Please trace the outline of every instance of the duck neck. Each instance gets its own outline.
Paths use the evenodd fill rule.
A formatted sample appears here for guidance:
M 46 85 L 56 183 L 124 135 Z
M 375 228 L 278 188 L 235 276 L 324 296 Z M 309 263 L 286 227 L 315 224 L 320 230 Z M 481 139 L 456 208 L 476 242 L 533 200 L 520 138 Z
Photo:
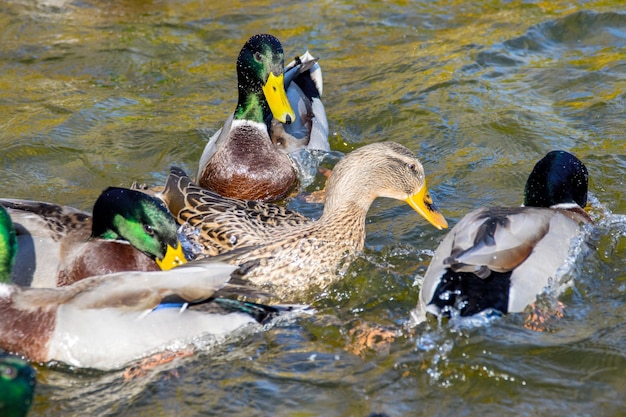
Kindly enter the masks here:
M 345 207 L 344 209 L 334 211 L 327 214 L 326 210 L 317 223 L 323 224 L 323 228 L 329 232 L 333 241 L 340 242 L 353 250 L 360 251 L 363 249 L 365 240 L 365 224 L 366 212 L 355 207 Z
M 234 114 L 234 120 L 247 120 L 268 125 L 271 120 L 271 111 L 265 99 L 264 99 L 262 91 L 248 92 L 240 87 L 238 104 Z
M 377 187 L 375 183 L 367 178 L 364 178 L 352 175 L 342 166 L 338 164 L 332 172 L 327 184 L 325 193 L 326 198 L 322 217 L 333 217 L 350 213 L 364 219 L 371 205 L 377 196 Z
M 335 188 L 331 182 L 326 192 L 326 199 L 323 213 L 319 220 L 325 224 L 325 228 L 333 233 L 337 240 L 342 240 L 354 246 L 359 250 L 362 250 L 365 238 L 365 219 L 370 206 L 374 199 L 370 194 L 359 192 L 363 188 L 355 187 L 341 187 L 337 190 L 342 192 L 335 192 Z

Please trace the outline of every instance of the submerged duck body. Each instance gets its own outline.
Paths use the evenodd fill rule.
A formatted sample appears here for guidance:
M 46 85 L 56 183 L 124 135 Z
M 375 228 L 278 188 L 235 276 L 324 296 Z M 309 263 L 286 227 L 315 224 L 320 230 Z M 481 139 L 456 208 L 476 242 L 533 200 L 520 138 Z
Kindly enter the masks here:
M 210 265 L 178 268 L 167 271 L 145 272 L 128 272 L 91 277 L 61 288 L 25 288 L 0 283 L 0 313 L 4 319 L 0 322 L 0 348 L 26 357 L 35 362 L 59 361 L 73 366 L 109 370 L 122 368 L 132 362 L 155 353 L 170 349 L 174 343 L 178 346 L 193 342 L 193 338 L 225 336 L 246 325 L 258 323 L 256 316 L 247 313 L 245 303 L 230 299 L 230 303 L 242 303 L 239 312 L 231 307 L 229 312 L 212 313 L 183 308 L 155 308 L 161 303 L 173 297 L 184 302 L 192 303 L 206 300 L 210 303 L 219 303 L 219 290 L 226 286 L 235 267 L 225 264 L 215 263 Z M 264 309 L 263 319 L 279 311 L 277 308 L 255 304 L 255 308 Z
M 287 153 L 300 149 L 315 149 L 328 150 L 328 125 L 321 99 L 321 71 L 316 61 L 307 53 L 290 65 L 287 79 L 285 75 L 283 47 L 273 35 L 262 34 L 251 37 L 242 48 L 237 61 L 238 87 L 238 103 L 235 111 L 227 120 L 222 128 L 212 136 L 206 146 L 200 159 L 197 179 L 198 185 L 224 196 L 247 200 L 274 201 L 285 197 L 295 186 L 298 179 L 294 165 Z M 293 111 L 292 105 L 298 109 L 298 115 Z
M 220 242 L 216 246 L 223 246 L 224 241 L 236 242 L 240 240 L 246 244 L 234 245 L 235 249 L 220 255 L 219 259 L 236 264 L 246 264 L 246 278 L 258 286 L 262 286 L 282 300 L 291 302 L 302 299 L 302 294 L 312 288 L 324 289 L 337 279 L 336 272 L 339 265 L 363 249 L 365 237 L 365 218 L 371 204 L 377 197 L 387 197 L 405 201 L 432 224 L 439 229 L 447 227 L 447 222 L 435 206 L 427 190 L 423 168 L 412 152 L 402 145 L 391 142 L 385 142 L 367 145 L 348 154 L 336 165 L 326 187 L 326 200 L 322 216 L 316 221 L 304 221 L 301 216 L 283 212 L 276 225 L 257 227 L 259 222 L 265 222 L 263 215 L 252 214 L 240 205 L 233 206 L 241 214 L 239 218 L 231 218 L 230 224 L 221 224 L 219 230 Z M 184 187 L 166 187 L 165 198 L 172 212 L 177 216 L 181 209 L 185 210 L 185 218 L 196 222 L 212 211 L 220 213 L 212 215 L 212 221 L 219 222 L 221 214 L 230 212 L 227 207 L 231 202 L 222 200 L 223 206 L 215 211 L 210 204 L 195 203 L 206 201 L 202 197 L 185 200 Z M 266 205 L 264 211 L 272 214 L 275 206 Z M 201 229 L 206 239 L 211 239 L 211 232 Z
M 453 314 L 469 316 L 488 309 L 494 309 L 504 313 L 520 312 L 535 301 L 537 296 L 550 286 L 558 289 L 560 269 L 570 255 L 572 245 L 577 243 L 576 239 L 581 233 L 581 225 L 590 224 L 591 220 L 583 209 L 587 199 L 587 169 L 575 156 L 563 151 L 553 151 L 536 164 L 526 183 L 524 207 L 495 207 L 478 209 L 465 216 L 446 236 L 435 252 L 424 279 L 417 307 L 412 313 L 415 322 L 422 322 L 428 313 L 438 316 L 449 316 Z
M 93 215 L 73 208 L 50 203 L 22 200 L 0 199 L 0 204 L 6 207 L 16 229 L 18 246 L 12 281 L 20 285 L 39 287 L 52 287 L 66 285 L 89 276 L 131 270 L 147 271 L 171 268 L 185 262 L 182 247 L 177 238 L 177 224 L 160 201 L 141 192 L 122 188 L 109 188 L 102 193 L 94 205 Z

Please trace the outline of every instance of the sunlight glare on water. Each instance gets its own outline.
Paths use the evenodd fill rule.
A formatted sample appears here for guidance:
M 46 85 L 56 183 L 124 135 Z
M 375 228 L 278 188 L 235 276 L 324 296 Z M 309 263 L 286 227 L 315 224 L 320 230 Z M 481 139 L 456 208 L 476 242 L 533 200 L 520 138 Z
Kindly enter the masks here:
M 203 146 L 236 107 L 235 60 L 243 43 L 251 34 L 270 32 L 282 41 L 287 60 L 308 50 L 319 59 L 324 75 L 324 103 L 329 121 L 331 154 L 307 161 L 331 168 L 342 154 L 369 143 L 392 140 L 412 148 L 424 164 L 430 192 L 452 227 L 472 209 L 486 205 L 519 206 L 527 176 L 534 163 L 551 149 L 564 149 L 576 154 L 589 168 L 591 214 L 598 226 L 588 239 L 589 253 L 576 256 L 567 275 L 572 285 L 562 296 L 539 298 L 544 304 L 563 303 L 563 317 L 550 321 L 543 333 L 524 328 L 525 313 L 503 317 L 485 316 L 408 326 L 432 251 L 445 235 L 396 200 L 378 199 L 368 214 L 366 250 L 346 271 L 342 280 L 314 301 L 315 314 L 299 316 L 213 347 L 198 342 L 198 352 L 128 380 L 121 371 L 104 373 L 56 364 L 40 365 L 35 401 L 29 416 L 364 416 L 380 411 L 390 416 L 623 416 L 626 379 L 626 255 L 626 207 L 624 196 L 626 169 L 626 10 L 621 1 L 390 1 L 295 1 L 286 3 L 194 0 L 33 1 L 9 0 L 0 4 L 0 138 L 4 176 L 1 196 L 58 202 L 88 210 L 105 186 L 163 185 L 172 164 L 194 175 Z M 295 196 L 287 205 L 311 217 L 319 217 L 322 207 Z M 323 188 L 324 177 L 307 167 L 306 192 Z

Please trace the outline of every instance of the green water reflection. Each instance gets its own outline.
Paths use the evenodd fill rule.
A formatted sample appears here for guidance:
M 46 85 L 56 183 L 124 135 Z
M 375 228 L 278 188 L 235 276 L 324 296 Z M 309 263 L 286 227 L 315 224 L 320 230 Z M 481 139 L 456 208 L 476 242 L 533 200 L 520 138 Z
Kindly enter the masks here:
M 597 249 L 576 272 L 576 287 L 564 296 L 566 316 L 544 335 L 522 329 L 520 317 L 508 317 L 488 326 L 466 329 L 419 328 L 413 333 L 402 327 L 417 299 L 419 277 L 425 272 L 432 251 L 443 236 L 395 201 L 379 200 L 370 211 L 366 252 L 349 270 L 346 279 L 318 301 L 318 315 L 233 341 L 216 353 L 205 352 L 136 381 L 124 382 L 120 375 L 42 367 L 32 416 L 82 415 L 190 415 L 363 416 L 378 410 L 393 416 L 424 415 L 622 415 L 626 371 L 626 300 L 624 195 L 626 167 L 626 10 L 621 1 L 337 1 L 272 3 L 257 1 L 9 0 L 0 4 L 0 163 L 4 168 L 1 196 L 53 201 L 88 209 L 102 189 L 110 185 L 128 186 L 133 181 L 162 184 L 172 163 L 193 173 L 207 139 L 234 109 L 236 85 L 234 63 L 240 47 L 252 33 L 271 32 L 282 40 L 287 57 L 309 50 L 319 58 L 324 72 L 324 98 L 334 151 L 347 152 L 366 143 L 392 139 L 414 149 L 425 165 L 431 192 L 452 225 L 476 206 L 491 204 L 518 205 L 529 167 L 546 152 L 559 147 L 576 153 L 589 167 L 592 194 L 598 199 L 592 211 L 602 225 L 593 242 Z M 384 326 L 400 333 L 392 344 L 357 355 L 346 348 L 367 324 Z M 321 207 L 295 199 L 288 204 L 312 216 L 319 215 Z

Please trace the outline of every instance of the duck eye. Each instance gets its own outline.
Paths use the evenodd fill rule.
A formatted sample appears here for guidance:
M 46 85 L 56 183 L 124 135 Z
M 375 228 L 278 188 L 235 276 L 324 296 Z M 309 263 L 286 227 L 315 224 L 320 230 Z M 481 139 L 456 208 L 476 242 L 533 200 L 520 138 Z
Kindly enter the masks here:
M 154 235 L 154 231 L 151 225 L 145 224 L 144 226 L 144 230 L 148 235 L 152 236 Z
M 255 60 L 260 61 L 258 62 L 262 61 L 262 56 L 260 52 L 255 52 L 254 56 Z
M 416 165 L 414 163 L 410 163 L 408 164 L 407 165 L 408 169 L 412 172 L 416 172 Z
M 17 371 L 14 367 L 6 366 L 2 371 L 2 377 L 6 380 L 14 380 L 17 375 Z

